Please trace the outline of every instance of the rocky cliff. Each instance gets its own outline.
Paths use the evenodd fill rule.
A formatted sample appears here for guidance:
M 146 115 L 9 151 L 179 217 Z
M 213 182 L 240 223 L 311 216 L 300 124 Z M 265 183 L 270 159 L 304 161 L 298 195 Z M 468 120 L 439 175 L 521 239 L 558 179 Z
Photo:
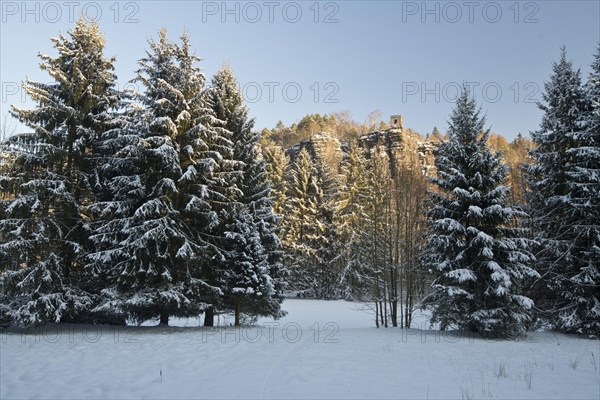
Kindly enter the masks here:
M 435 175 L 434 157 L 433 153 L 434 145 L 431 141 L 425 140 L 407 130 L 397 127 L 393 127 L 386 130 L 374 131 L 359 137 L 358 144 L 364 151 L 368 159 L 375 153 L 384 154 L 389 158 L 392 176 L 394 176 L 399 165 L 418 165 L 424 174 L 431 176 Z M 293 161 L 302 148 L 306 149 L 313 158 L 318 154 L 333 171 L 339 171 L 339 167 L 350 147 L 348 143 L 340 141 L 327 132 L 321 132 L 287 149 L 288 157 Z

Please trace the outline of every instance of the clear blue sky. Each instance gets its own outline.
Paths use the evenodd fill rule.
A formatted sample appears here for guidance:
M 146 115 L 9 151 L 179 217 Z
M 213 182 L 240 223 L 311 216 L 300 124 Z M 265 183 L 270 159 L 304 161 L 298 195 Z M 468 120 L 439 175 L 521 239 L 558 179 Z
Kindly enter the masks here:
M 143 56 L 148 38 L 155 37 L 159 28 L 166 27 L 173 40 L 185 29 L 190 33 L 195 52 L 203 58 L 202 66 L 209 77 L 226 61 L 231 64 L 242 86 L 258 128 L 273 127 L 279 119 L 290 125 L 308 113 L 348 110 L 361 122 L 373 110 L 380 109 L 385 119 L 391 114 L 404 114 L 405 125 L 423 133 L 430 132 L 435 125 L 444 131 L 457 86 L 465 81 L 474 83 L 474 92 L 487 115 L 492 130 L 510 137 L 536 129 L 541 115 L 535 104 L 551 71 L 551 62 L 558 58 L 560 46 L 565 45 L 569 56 L 587 79 L 592 56 L 600 39 L 600 1 L 441 1 L 328 1 L 268 2 L 132 1 L 60 2 L 1 1 L 0 77 L 2 84 L 1 113 L 3 117 L 10 104 L 29 107 L 17 84 L 27 77 L 46 82 L 49 76 L 38 69 L 37 52 L 55 54 L 49 38 L 65 32 L 74 25 L 71 20 L 81 13 L 98 20 L 107 40 L 106 54 L 117 56 L 116 70 L 121 86 L 133 77 L 137 59 Z

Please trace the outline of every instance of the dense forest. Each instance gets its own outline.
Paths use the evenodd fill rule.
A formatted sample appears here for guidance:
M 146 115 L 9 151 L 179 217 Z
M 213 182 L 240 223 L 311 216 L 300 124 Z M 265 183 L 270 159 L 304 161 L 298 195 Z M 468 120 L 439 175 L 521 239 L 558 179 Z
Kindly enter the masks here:
M 589 78 L 584 82 L 563 49 L 545 86 L 540 127 L 527 138 L 519 134 L 512 142 L 490 131 L 474 96 L 464 87 L 444 129 L 419 134 L 397 121 L 384 122 L 380 112 L 373 112 L 364 123 L 355 122 L 348 112 L 309 115 L 288 127 L 282 121 L 272 128 L 257 132 L 231 67 L 225 64 L 209 81 L 201 70 L 186 33 L 174 44 L 162 29 L 141 53 L 135 79 L 140 91 L 118 91 L 113 59 L 104 55 L 105 40 L 97 24 L 80 19 L 68 34 L 52 39 L 57 56 L 40 55 L 42 69 L 50 75 L 50 84 L 26 80 L 22 86 L 36 105 L 33 109 L 12 108 L 12 115 L 32 130 L 4 139 L 0 152 L 0 323 L 22 325 L 61 322 L 126 324 L 154 319 L 167 326 L 171 317 L 204 316 L 204 325 L 213 326 L 216 314 L 233 314 L 235 325 L 250 324 L 259 316 L 281 317 L 283 296 L 361 301 L 373 308 L 377 327 L 411 327 L 413 312 L 419 307 L 429 308 L 442 329 L 463 329 L 493 337 L 518 337 L 541 326 L 598 337 L 600 330 L 600 49 L 596 52 Z

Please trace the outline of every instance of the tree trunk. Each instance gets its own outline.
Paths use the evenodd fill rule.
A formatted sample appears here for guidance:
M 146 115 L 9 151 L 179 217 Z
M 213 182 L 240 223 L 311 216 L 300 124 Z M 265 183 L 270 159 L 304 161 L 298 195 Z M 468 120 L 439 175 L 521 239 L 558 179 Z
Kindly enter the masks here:
M 407 288 L 405 300 L 405 328 L 411 328 L 413 309 L 414 305 L 415 289 L 414 277 L 411 277 L 411 287 Z
M 240 306 L 241 301 L 239 300 L 236 301 L 235 314 L 235 319 L 234 326 L 240 326 L 240 312 L 241 304 Z
M 404 300 L 405 282 L 404 284 L 402 275 L 404 271 L 405 274 L 403 267 L 400 271 L 399 284 L 398 299 L 399 297 L 399 313 L 398 317 L 400 321 L 400 328 L 403 329 L 405 325 L 404 324 Z
M 168 326 L 169 319 L 169 315 L 168 311 L 164 310 L 161 310 L 160 315 L 160 325 Z
M 210 307 L 205 310 L 204 326 L 210 326 L 210 327 L 214 326 L 214 311 L 213 307 Z
M 410 280 L 410 285 L 406 293 L 406 299 L 405 324 L 406 328 L 410 328 L 412 323 L 412 319 L 413 307 L 415 291 L 415 287 L 412 274 L 411 273 Z
M 398 285 L 396 277 L 397 268 L 393 267 L 395 268 L 390 268 L 390 292 L 389 296 L 390 314 L 392 325 L 393 327 L 397 327 L 397 321 L 398 317 L 397 312 Z
M 382 325 L 386 328 L 388 328 L 388 289 L 389 291 L 388 286 L 385 281 L 385 276 L 383 276 L 383 298 L 382 303 L 380 306 L 383 310 L 382 317 L 383 317 L 382 321 Z

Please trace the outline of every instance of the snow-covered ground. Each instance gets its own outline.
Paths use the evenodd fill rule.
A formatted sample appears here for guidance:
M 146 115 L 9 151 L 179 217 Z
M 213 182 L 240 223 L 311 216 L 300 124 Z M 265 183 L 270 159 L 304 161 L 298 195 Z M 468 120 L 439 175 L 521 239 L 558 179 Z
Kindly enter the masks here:
M 11 333 L 2 335 L 0 346 L 0 398 L 95 399 L 150 398 L 154 399 L 183 398 L 416 398 L 587 399 L 600 399 L 600 342 L 572 336 L 541 332 L 521 341 L 487 341 L 427 329 L 426 316 L 419 316 L 416 322 L 421 329 L 402 330 L 397 328 L 375 329 L 372 314 L 360 310 L 359 304 L 340 301 L 287 300 L 282 307 L 290 313 L 280 321 L 260 320 L 259 327 L 237 330 L 230 328 L 206 329 L 198 326 L 199 320 L 172 321 L 180 327 L 130 327 L 121 329 L 59 325 L 26 335 Z

